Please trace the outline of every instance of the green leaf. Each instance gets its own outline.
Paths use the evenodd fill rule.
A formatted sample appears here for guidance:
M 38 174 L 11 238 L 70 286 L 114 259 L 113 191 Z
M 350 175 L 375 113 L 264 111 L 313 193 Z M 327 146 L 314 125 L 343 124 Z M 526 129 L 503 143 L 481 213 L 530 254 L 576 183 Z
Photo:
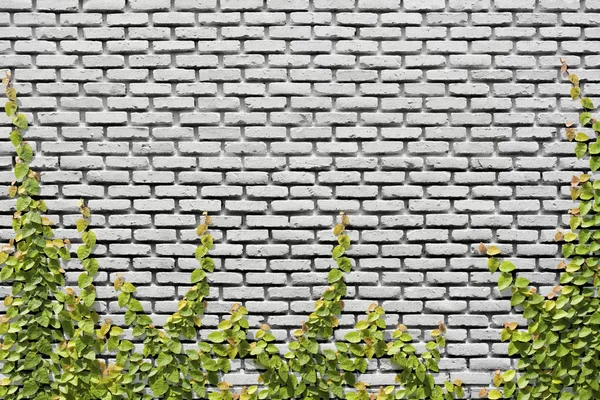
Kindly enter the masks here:
M 22 141 L 22 135 L 20 131 L 18 130 L 12 130 L 9 136 L 10 140 L 13 145 L 14 146 L 18 146 Z
M 9 117 L 11 116 L 17 111 L 18 107 L 17 103 L 14 101 L 9 101 L 5 103 L 5 111 L 7 116 Z
M 352 263 L 350 259 L 346 257 L 340 257 L 336 259 L 337 266 L 338 264 L 339 269 L 345 272 L 350 272 L 352 268 Z
M 563 257 L 568 258 L 574 253 L 575 249 L 574 245 L 571 243 L 569 243 L 564 245 L 563 244 L 562 249 Z
M 78 282 L 78 286 L 83 289 L 87 287 L 92 284 L 93 280 L 93 278 L 89 275 L 87 273 L 83 273 L 79 275 Z
M 360 330 L 364 330 L 368 328 L 369 327 L 369 323 L 365 320 L 359 320 L 355 326 L 355 329 Z
M 56 248 L 52 247 L 46 247 L 44 248 L 44 252 L 49 258 L 57 260 L 58 258 L 58 252 Z
M 489 268 L 490 272 L 495 273 L 498 269 L 500 265 L 500 261 L 496 258 L 494 257 L 492 257 L 488 259 L 488 270 Z
M 13 125 L 14 125 L 20 129 L 25 130 L 28 128 L 28 121 L 25 115 L 23 114 L 19 114 L 15 116 L 13 116 L 12 121 Z
M 351 240 L 349 236 L 345 234 L 344 235 L 340 235 L 338 238 L 338 243 L 344 247 L 347 251 L 350 247 L 351 245 Z
M 514 370 L 508 370 L 504 372 L 503 375 L 504 382 L 508 382 L 513 380 L 516 375 L 516 371 Z
M 38 392 L 39 388 L 39 387 L 34 381 L 30 380 L 28 380 L 28 381 L 24 383 L 23 388 L 20 393 L 20 395 L 25 396 L 31 396 Z
M 595 172 L 596 171 L 600 168 L 600 156 L 594 156 L 590 157 L 590 166 L 591 170 Z
M 592 119 L 593 118 L 591 113 L 587 112 L 584 112 L 580 114 L 580 124 L 584 126 L 588 124 Z
M 82 239 L 85 244 L 89 247 L 92 248 L 95 246 L 96 242 L 96 236 L 94 232 L 92 231 L 87 231 L 82 234 Z
M 233 326 L 231 321 L 229 320 L 224 320 L 219 323 L 218 328 L 220 330 L 225 330 L 229 329 Z
M 113 337 L 119 337 L 124 333 L 124 329 L 120 327 L 116 326 L 112 326 L 110 330 L 110 336 Z
M 92 307 L 94 303 L 96 296 L 96 292 L 93 290 L 89 290 L 87 289 L 82 291 L 81 296 L 82 299 L 84 303 L 87 307 Z
M 133 298 L 132 297 L 129 301 L 128 306 L 129 310 L 136 312 L 143 312 L 143 308 L 141 304 L 137 299 Z
M 581 90 L 580 88 L 575 86 L 571 88 L 570 93 L 572 100 L 574 100 L 578 98 L 580 96 Z
M 40 194 L 39 193 L 39 184 L 37 180 L 33 178 L 29 178 L 24 180 L 22 186 L 26 191 L 27 194 L 36 195 Z
M 15 88 L 10 87 L 6 89 L 5 94 L 6 92 L 6 97 L 10 100 L 15 101 L 17 97 L 17 92 Z
M 211 272 L 213 272 L 215 267 L 215 263 L 213 259 L 205 256 L 206 257 L 201 258 L 200 263 L 201 267 L 206 271 Z
M 21 143 L 16 149 L 17 154 L 24 162 L 29 163 L 33 160 L 33 150 L 29 144 L 25 143 Z
M 205 279 L 206 275 L 206 274 L 203 269 L 198 268 L 193 271 L 191 277 L 191 283 L 196 283 L 201 281 Z
M 97 273 L 99 268 L 99 264 L 97 260 L 93 258 L 88 258 L 84 260 L 83 264 L 84 268 L 89 274 L 93 276 Z
M 578 76 L 575 74 L 569 74 L 568 78 L 570 82 L 574 85 L 578 85 L 580 81 Z
M 580 159 L 584 157 L 587 151 L 587 144 L 579 142 L 578 142 L 575 147 L 575 155 Z
M 334 283 L 338 281 L 343 278 L 343 272 L 340 270 L 336 268 L 335 268 L 331 270 L 328 275 L 328 283 Z
M 32 201 L 32 199 L 28 196 L 22 196 L 17 199 L 16 204 L 16 210 L 19 211 L 24 211 L 28 208 Z
M 211 249 L 213 246 L 213 238 L 210 234 L 206 234 L 201 237 L 201 242 L 207 249 Z
M 197 247 L 195 254 L 196 259 L 200 260 L 205 255 L 208 253 L 208 248 L 203 245 L 201 245 Z
M 332 252 L 332 258 L 335 259 L 339 258 L 340 256 L 344 254 L 345 250 L 344 246 L 338 245 L 336 246 L 335 246 Z
M 515 285 L 518 288 L 522 288 L 527 287 L 530 283 L 531 282 L 527 279 L 523 277 L 519 276 L 516 280 Z
M 161 378 L 157 380 L 152 384 L 150 386 L 154 394 L 154 395 L 159 397 L 164 395 L 169 389 L 169 384 L 162 378 Z
M 506 261 L 502 261 L 499 268 L 501 272 L 510 272 L 516 269 L 516 267 L 512 262 Z
M 222 332 L 218 331 L 216 331 L 211 333 L 210 333 L 207 338 L 212 342 L 215 343 L 220 343 L 224 341 L 226 339 L 225 338 Z
M 581 99 L 581 105 L 586 109 L 592 110 L 594 107 L 593 103 L 591 99 L 587 97 Z
M 177 340 L 170 340 L 167 344 L 167 346 L 172 353 L 177 354 L 181 354 L 182 352 L 182 343 Z
M 83 231 L 89 226 L 89 222 L 85 219 L 81 218 L 83 219 L 79 219 L 76 223 L 76 228 L 78 232 L 82 232 Z
M 498 289 L 502 291 L 510 286 L 513 280 L 512 274 L 508 273 L 502 273 L 499 278 L 498 281 Z
M 173 357 L 170 354 L 162 352 L 163 353 L 160 353 L 156 361 L 156 365 L 159 367 L 163 367 L 168 365 L 173 361 Z
M 500 391 L 493 389 L 495 390 L 491 390 L 488 395 L 488 399 L 493 400 L 495 400 L 502 399 L 503 395 Z
M 14 269 L 12 267 L 8 266 L 4 266 L 0 271 L 0 279 L 1 281 L 5 281 L 9 279 L 13 274 L 14 273 Z
M 80 245 L 77 249 L 77 254 L 79 259 L 82 260 L 90 256 L 92 252 L 93 249 L 90 247 L 86 245 Z
M 29 352 L 31 353 L 28 353 L 23 362 L 23 368 L 27 370 L 31 370 L 35 369 L 42 360 L 42 359 L 38 354 L 34 352 Z
M 15 176 L 17 179 L 19 181 L 26 177 L 29 172 L 29 165 L 25 163 L 18 163 L 15 167 Z
M 345 340 L 351 343 L 358 343 L 361 341 L 361 337 L 359 333 L 355 331 L 352 331 L 345 335 Z
M 135 292 L 136 290 L 135 286 L 130 282 L 125 282 L 121 288 L 121 291 L 124 293 L 128 293 L 130 294 Z

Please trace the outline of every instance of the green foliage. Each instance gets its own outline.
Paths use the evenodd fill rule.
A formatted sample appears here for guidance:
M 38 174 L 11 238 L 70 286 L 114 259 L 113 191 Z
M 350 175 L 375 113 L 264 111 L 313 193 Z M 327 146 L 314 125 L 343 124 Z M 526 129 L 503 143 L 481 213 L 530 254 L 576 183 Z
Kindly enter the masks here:
M 369 359 L 389 358 L 399 371 L 396 380 L 399 386 L 382 387 L 376 395 L 376 399 L 452 399 L 463 396 L 462 382 L 457 380 L 452 383 L 446 382 L 443 387 L 435 384 L 432 374 L 438 372 L 437 362 L 440 358 L 440 348 L 446 346 L 442 334 L 445 329 L 443 325 L 432 333 L 436 340 L 426 344 L 426 352 L 418 356 L 405 326 L 401 325 L 395 330 L 390 342 L 385 342 L 383 333 L 386 328 L 384 309 L 375 303 L 368 309 L 366 318 L 358 321 L 354 330 L 346 334 L 343 342 L 335 342 L 329 349 L 321 346 L 332 337 L 343 309 L 343 298 L 347 291 L 343 275 L 351 271 L 352 261 L 344 256 L 352 244 L 346 230 L 349 223 L 348 217 L 342 213 L 340 223 L 335 226 L 333 232 L 338 242 L 332 251 L 332 260 L 336 263 L 328 275 L 329 286 L 315 304 L 315 308 L 301 328 L 294 332 L 294 340 L 288 344 L 289 351 L 282 356 L 272 343 L 275 339 L 266 325 L 256 334 L 257 342 L 251 344 L 251 355 L 256 355 L 257 362 L 265 369 L 259 378 L 264 387 L 259 393 L 259 398 L 272 399 L 324 399 L 335 398 L 353 400 L 371 399 L 367 383 L 358 381 L 357 374 L 366 372 Z M 345 390 L 352 386 L 356 390 Z
M 2 341 L 0 352 L 0 363 L 4 377 L 0 382 L 0 397 L 4 399 L 81 399 L 80 393 L 88 393 L 91 387 L 102 387 L 101 363 L 97 357 L 102 351 L 105 343 L 97 336 L 94 328 L 100 320 L 92 306 L 95 300 L 95 289 L 91 282 L 98 269 L 96 260 L 89 257 L 96 242 L 79 246 L 89 248 L 78 257 L 84 269 L 78 280 L 79 289 L 64 288 L 66 283 L 61 261 L 70 260 L 69 241 L 54 238 L 50 219 L 41 214 L 47 211 L 44 201 L 37 198 L 39 191 L 39 175 L 28 166 L 33 157 L 32 147 L 22 140 L 28 125 L 25 115 L 19 112 L 16 91 L 10 84 L 10 75 L 2 80 L 9 100 L 4 107 L 7 115 L 11 117 L 14 125 L 10 140 L 16 147 L 15 180 L 9 189 L 10 196 L 18 198 L 12 224 L 16 236 L 0 252 L 1 271 L 0 277 L 3 281 L 12 283 L 12 293 L 3 300 L 7 311 L 0 321 L 0 334 Z M 89 210 L 81 203 L 83 219 L 89 217 Z
M 565 260 L 558 265 L 560 272 L 560 284 L 544 295 L 537 292 L 536 288 L 530 287 L 530 281 L 519 274 L 511 264 L 495 257 L 500 253 L 499 248 L 480 246 L 489 255 L 488 265 L 491 272 L 500 271 L 498 289 L 512 291 L 511 305 L 521 311 L 528 322 L 527 330 L 519 330 L 516 322 L 506 323 L 501 333 L 501 340 L 509 343 L 508 354 L 518 358 L 516 369 L 495 374 L 493 381 L 497 389 L 489 391 L 483 390 L 481 395 L 493 399 L 539 399 L 584 400 L 600 398 L 600 387 L 598 379 L 600 368 L 598 361 L 600 354 L 600 301 L 598 294 L 600 279 L 598 273 L 599 259 L 596 255 L 600 248 L 600 232 L 596 228 L 600 223 L 600 181 L 593 181 L 590 174 L 575 175 L 571 182 L 571 198 L 579 201 L 579 206 L 570 210 L 570 232 L 557 232 L 555 239 L 563 242 L 562 251 Z M 576 142 L 575 153 L 578 158 L 588 157 L 591 171 L 597 170 L 600 165 L 597 155 L 600 151 L 600 141 L 597 137 L 591 138 L 585 132 L 579 132 L 568 122 L 566 132 L 567 140 Z M 595 109 L 591 99 L 582 97 L 579 78 L 570 72 L 563 59 L 562 72 L 567 74 L 572 85 L 571 96 L 581 104 L 580 124 L 599 132 L 600 126 L 589 111 Z
M 81 217 L 75 225 L 82 238 L 74 252 L 82 269 L 77 279 L 77 290 L 67 287 L 61 262 L 71 259 L 70 241 L 54 238 L 44 201 L 39 198 L 39 174 L 30 169 L 34 149 L 23 139 L 29 121 L 19 111 L 16 91 L 7 76 L 4 80 L 8 100 L 4 108 L 14 126 L 9 138 L 16 149 L 15 179 L 8 192 L 16 200 L 13 227 L 16 236 L 0 252 L 0 279 L 12 283 L 12 293 L 3 300 L 7 312 L 0 320 L 0 367 L 4 377 L 0 382 L 0 398 L 10 400 L 30 399 L 43 400 L 150 400 L 154 398 L 177 400 L 199 398 L 212 400 L 301 399 L 422 399 L 445 400 L 463 396 L 462 383 L 457 380 L 436 385 L 432 374 L 437 373 L 441 350 L 445 345 L 443 324 L 431 333 L 434 340 L 426 344 L 424 352 L 419 355 L 405 326 L 399 325 L 388 342 L 384 340 L 385 316 L 383 308 L 374 303 L 341 342 L 331 342 L 344 306 L 343 298 L 348 290 L 343 276 L 351 272 L 353 261 L 345 255 L 351 247 L 351 239 L 346 230 L 350 220 L 343 213 L 333 232 L 337 243 L 332 250 L 332 268 L 328 275 L 329 285 L 300 329 L 295 332 L 287 352 L 281 354 L 269 327 L 264 325 L 256 333 L 252 342 L 248 341 L 247 309 L 238 304 L 233 306 L 228 317 L 203 339 L 198 341 L 198 329 L 207 306 L 205 298 L 209 293 L 208 275 L 214 271 L 215 264 L 209 254 L 214 241 L 208 230 L 212 222 L 206 212 L 196 231 L 201 241 L 194 252 L 199 265 L 190 275 L 191 287 L 177 305 L 177 311 L 168 318 L 162 329 L 157 328 L 139 300 L 135 298 L 136 287 L 119 276 L 114 283 L 119 306 L 125 309 L 124 324 L 116 325 L 109 319 L 102 321 L 95 310 L 96 291 L 93 282 L 100 264 L 93 256 L 97 238 L 90 226 L 91 211 L 82 199 L 79 203 Z M 367 372 L 368 360 L 388 358 L 398 368 L 397 385 L 380 388 L 376 395 L 356 374 Z M 259 382 L 235 394 L 222 377 L 231 370 L 230 359 L 252 359 L 262 368 Z M 131 340 L 124 336 L 126 328 L 130 330 Z M 140 352 L 134 343 L 141 343 Z
M 113 342 L 109 349 L 117 352 L 116 362 L 112 369 L 117 372 L 113 379 L 114 386 L 110 391 L 113 398 L 142 399 L 150 398 L 143 394 L 144 388 L 151 388 L 154 397 L 170 399 L 191 399 L 194 395 L 200 398 L 219 399 L 231 398 L 229 384 L 220 381 L 220 374 L 229 372 L 231 368 L 230 359 L 247 356 L 250 347 L 246 339 L 248 325 L 246 309 L 236 304 L 231 310 L 230 317 L 219 324 L 218 329 L 207 336 L 208 342 L 199 341 L 195 350 L 184 350 L 182 340 L 196 339 L 201 320 L 206 308 L 205 298 L 209 293 L 208 274 L 214 271 L 214 261 L 207 255 L 213 245 L 213 239 L 208 230 L 211 220 L 205 211 L 203 223 L 196 229 L 201 239 L 195 253 L 200 266 L 191 273 L 192 286 L 183 299 L 178 302 L 178 310 L 167 319 L 164 329 L 159 329 L 154 326 L 151 318 L 143 312 L 143 307 L 134 296 L 136 288 L 131 284 L 119 279 L 114 283 L 118 294 L 119 305 L 126 308 L 125 321 L 132 328 L 133 336 L 143 341 L 143 350 L 141 354 L 136 352 L 132 342 L 121 339 L 118 334 L 111 338 Z M 214 384 L 220 390 L 211 392 L 206 388 Z

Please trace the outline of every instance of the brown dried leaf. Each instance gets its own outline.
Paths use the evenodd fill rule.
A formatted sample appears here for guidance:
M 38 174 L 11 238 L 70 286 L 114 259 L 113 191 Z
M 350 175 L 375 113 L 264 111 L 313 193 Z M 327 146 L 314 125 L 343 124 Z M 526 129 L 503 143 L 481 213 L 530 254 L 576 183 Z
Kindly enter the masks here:
M 564 236 L 562 232 L 561 231 L 557 231 L 554 237 L 555 242 L 556 241 L 560 241 L 562 240 Z
M 483 244 L 485 243 L 480 243 L 478 247 L 478 250 L 480 254 L 485 254 L 486 250 L 487 250 L 485 245 Z
M 438 321 L 439 327 L 440 332 L 445 333 L 446 333 L 447 329 L 446 326 L 443 321 L 439 320 L 441 321 Z
M 504 325 L 505 328 L 510 330 L 513 331 L 517 328 L 518 324 L 517 322 L 505 322 Z
M 558 285 L 556 286 L 554 286 L 552 290 L 555 293 L 557 293 L 561 291 L 562 290 L 562 286 Z
M 376 303 L 371 303 L 368 308 L 366 312 L 367 313 L 373 312 L 378 306 L 378 304 Z

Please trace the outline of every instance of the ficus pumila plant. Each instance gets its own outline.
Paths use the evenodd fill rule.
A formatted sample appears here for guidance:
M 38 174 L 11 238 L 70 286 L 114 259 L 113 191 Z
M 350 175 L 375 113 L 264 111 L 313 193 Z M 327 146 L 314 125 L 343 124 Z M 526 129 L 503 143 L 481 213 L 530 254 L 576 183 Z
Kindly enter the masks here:
M 132 284 L 121 279 L 115 280 L 115 289 L 119 292 L 118 304 L 127 309 L 125 316 L 125 323 L 133 328 L 132 335 L 143 342 L 143 354 L 136 353 L 132 345 L 122 349 L 117 341 L 107 350 L 111 351 L 118 350 L 116 367 L 122 377 L 121 388 L 117 394 L 127 394 L 127 399 L 151 399 L 149 395 L 141 396 L 146 388 L 151 388 L 154 397 L 169 399 L 190 399 L 196 396 L 200 398 L 219 399 L 231 398 L 229 384 L 220 381 L 220 373 L 229 373 L 231 366 L 229 359 L 246 356 L 249 348 L 246 338 L 246 332 L 248 325 L 246 309 L 237 304 L 232 308 L 230 317 L 219 324 L 217 330 L 210 333 L 207 338 L 211 343 L 201 341 L 196 344 L 196 348 L 185 349 L 182 340 L 191 340 L 196 338 L 206 306 L 205 298 L 209 293 L 208 273 L 214 272 L 214 260 L 207 254 L 213 246 L 213 236 L 207 231 L 212 219 L 205 211 L 203 223 L 196 230 L 201 240 L 194 254 L 200 266 L 191 273 L 192 286 L 178 304 L 178 310 L 167 319 L 163 329 L 154 326 L 151 318 L 143 312 L 141 304 L 133 295 L 136 290 Z M 210 393 L 206 390 L 208 385 L 215 385 L 220 390 Z M 131 390 L 132 382 L 140 395 Z
M 296 332 L 286 352 L 281 354 L 269 327 L 264 325 L 248 340 L 247 310 L 239 304 L 233 306 L 229 315 L 203 340 L 197 340 L 209 292 L 208 274 L 214 271 L 215 263 L 208 254 L 213 246 L 213 238 L 209 231 L 212 219 L 206 213 L 197 231 L 200 241 L 194 254 L 200 266 L 191 273 L 191 287 L 177 305 L 177 311 L 170 316 L 162 328 L 156 327 L 140 301 L 135 298 L 136 287 L 119 276 L 113 284 L 118 294 L 118 305 L 125 310 L 123 323 L 119 326 L 109 319 L 102 321 L 95 309 L 96 292 L 93 283 L 99 267 L 98 261 L 92 257 L 97 237 L 90 228 L 90 210 L 82 199 L 79 203 L 81 218 L 75 223 L 82 241 L 74 251 L 83 270 L 78 276 L 76 289 L 68 288 L 61 262 L 71 260 L 70 241 L 53 238 L 51 219 L 43 215 L 47 210 L 44 201 L 39 198 L 39 174 L 30 169 L 34 149 L 23 139 L 29 122 L 19 110 L 16 92 L 8 74 L 3 81 L 8 99 L 4 109 L 14 125 L 9 138 L 16 148 L 15 179 L 9 189 L 10 197 L 16 197 L 16 211 L 13 216 L 14 239 L 0 251 L 0 280 L 12 283 L 12 293 L 4 299 L 6 311 L 0 320 L 0 371 L 4 377 L 0 382 L 0 397 L 4 399 L 75 400 L 134 400 L 207 398 L 211 400 L 298 399 L 424 399 L 443 400 L 463 397 L 462 383 L 457 380 L 437 385 L 434 380 L 441 349 L 445 346 L 443 323 L 431 333 L 433 339 L 419 356 L 405 325 L 400 325 L 392 332 L 390 341 L 385 340 L 386 326 L 384 309 L 374 303 L 341 343 L 331 340 L 342 312 L 347 288 L 343 277 L 352 270 L 352 261 L 344 255 L 352 245 L 346 230 L 350 220 L 343 213 L 333 231 L 338 244 L 331 250 L 334 266 L 328 274 L 328 287 L 316 303 L 314 311 Z M 388 358 L 398 368 L 397 384 L 372 391 L 367 384 L 358 380 L 357 373 L 367 373 L 368 360 Z M 231 370 L 231 359 L 255 360 L 261 370 L 259 382 L 237 393 L 222 377 Z
M 348 216 L 341 213 L 340 223 L 335 225 L 333 232 L 338 244 L 332 249 L 332 258 L 335 264 L 328 274 L 328 287 L 315 304 L 315 308 L 301 328 L 293 333 L 294 339 L 288 345 L 289 351 L 282 356 L 273 344 L 274 338 L 267 325 L 257 333 L 258 342 L 251 344 L 251 354 L 256 354 L 258 362 L 265 370 L 259 379 L 265 388 L 259 394 L 259 398 L 275 399 L 324 399 L 335 398 L 353 400 L 378 399 L 452 399 L 463 396 L 462 381 L 446 382 L 443 387 L 435 384 L 432 373 L 438 372 L 437 362 L 440 358 L 440 348 L 446 346 L 443 336 L 444 324 L 431 333 L 435 340 L 426 344 L 426 350 L 419 357 L 405 326 L 401 325 L 393 332 L 391 341 L 387 342 L 384 337 L 386 326 L 384 308 L 373 303 L 367 311 L 367 317 L 358 321 L 354 330 L 346 334 L 343 342 L 330 342 L 343 310 L 343 298 L 348 290 L 343 276 L 352 271 L 352 261 L 344 255 L 351 246 L 351 240 L 346 231 L 349 221 Z M 358 381 L 356 373 L 367 373 L 368 360 L 387 358 L 400 370 L 396 379 L 398 386 L 388 386 L 373 394 L 366 383 Z
M 13 215 L 12 226 L 16 236 L 0 251 L 0 280 L 12 283 L 11 294 L 4 299 L 5 313 L 0 320 L 0 357 L 1 373 L 5 376 L 0 382 L 0 397 L 4 399 L 81 399 L 80 393 L 86 393 L 91 386 L 98 385 L 101 377 L 101 365 L 97 356 L 102 350 L 103 342 L 96 334 L 95 328 L 100 318 L 92 306 L 95 300 L 95 289 L 91 283 L 98 269 L 97 261 L 89 257 L 95 244 L 95 235 L 87 230 L 89 211 L 81 202 L 82 219 L 77 225 L 83 236 L 83 243 L 78 247 L 77 256 L 84 269 L 78 278 L 79 292 L 69 288 L 64 289 L 66 283 L 61 261 L 70 260 L 69 241 L 52 237 L 52 220 L 42 214 L 47 211 L 45 202 L 39 198 L 39 174 L 30 168 L 33 157 L 33 149 L 23 138 L 29 124 L 26 117 L 19 109 L 16 89 L 11 85 L 10 74 L 3 78 L 7 100 L 4 110 L 14 125 L 9 137 L 16 150 L 14 169 L 15 180 L 8 189 L 9 196 L 16 197 L 16 211 Z
M 578 206 L 570 210 L 570 231 L 556 233 L 555 240 L 562 242 L 562 254 L 565 260 L 560 262 L 557 267 L 560 272 L 559 284 L 546 294 L 539 293 L 511 262 L 499 259 L 500 249 L 495 246 L 479 246 L 489 256 L 488 265 L 491 272 L 499 272 L 498 289 L 512 291 L 511 305 L 519 310 L 528 322 L 527 329 L 519 329 L 517 322 L 507 322 L 501 332 L 502 341 L 508 342 L 508 354 L 517 358 L 516 368 L 495 374 L 493 381 L 497 388 L 490 391 L 483 389 L 480 396 L 492 399 L 534 399 L 587 400 L 600 398 L 600 300 L 597 295 L 600 284 L 598 252 L 600 248 L 600 187 L 600 181 L 592 179 L 592 175 L 600 166 L 600 123 L 593 118 L 591 112 L 595 107 L 589 97 L 583 97 L 578 76 L 570 72 L 563 59 L 561 72 L 566 74 L 572 85 L 570 93 L 573 100 L 581 105 L 579 127 L 589 133 L 576 130 L 571 122 L 566 124 L 566 136 L 569 141 L 575 141 L 575 154 L 578 159 L 588 159 L 590 171 L 571 178 L 571 199 L 578 202 Z
M 133 337 L 144 336 L 144 354 L 134 353 L 134 342 L 123 338 L 124 329 L 107 320 L 102 322 L 93 307 L 96 295 L 93 280 L 98 270 L 98 261 L 91 257 L 97 237 L 89 227 L 90 210 L 82 200 L 79 204 L 82 217 L 75 223 L 83 242 L 77 247 L 76 254 L 84 270 L 77 279 L 78 290 L 67 287 L 61 260 L 70 260 L 69 241 L 53 238 L 51 219 L 41 214 L 47 211 L 44 201 L 39 198 L 39 175 L 30 168 L 34 149 L 22 138 L 28 127 L 28 119 L 19 111 L 16 92 L 8 74 L 3 80 L 8 100 L 4 109 L 14 126 L 9 138 L 16 148 L 15 179 L 8 191 L 11 197 L 17 197 L 13 223 L 15 237 L 0 251 L 0 279 L 12 283 L 12 293 L 3 300 L 6 310 L 0 321 L 0 357 L 1 373 L 5 376 L 0 382 L 0 397 L 4 399 L 74 400 L 87 399 L 151 399 L 155 397 L 181 399 L 205 395 L 208 382 L 223 386 L 217 375 L 219 371 L 227 372 L 231 366 L 225 360 L 245 351 L 242 343 L 247 325 L 245 308 L 237 306 L 230 318 L 219 325 L 219 330 L 208 335 L 216 342 L 229 341 L 226 345 L 199 343 L 199 350 L 183 352 L 180 336 L 194 338 L 205 306 L 204 298 L 209 290 L 205 271 L 212 272 L 215 262 L 206 254 L 213 244 L 212 236 L 206 232 L 211 221 L 207 214 L 197 231 L 202 238 L 195 255 L 201 266 L 193 272 L 191 278 L 194 285 L 178 305 L 178 312 L 169 318 L 164 330 L 157 330 L 148 316 L 144 314 L 141 303 L 132 296 L 136 287 L 119 279 L 114 282 L 119 293 L 118 303 L 126 308 L 125 325 L 133 328 Z M 106 361 L 105 352 L 116 354 L 115 360 Z

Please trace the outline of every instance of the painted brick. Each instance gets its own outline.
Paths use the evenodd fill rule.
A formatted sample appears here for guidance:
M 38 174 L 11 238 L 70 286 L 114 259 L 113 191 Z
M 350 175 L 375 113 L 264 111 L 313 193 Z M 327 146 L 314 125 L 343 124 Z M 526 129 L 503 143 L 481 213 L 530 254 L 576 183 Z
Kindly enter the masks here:
M 554 231 L 572 205 L 568 188 L 571 176 L 584 168 L 573 156 L 571 144 L 561 142 L 565 118 L 577 118 L 568 95 L 569 85 L 557 73 L 560 55 L 577 68 L 590 68 L 583 90 L 596 97 L 600 92 L 593 69 L 599 66 L 598 0 L 130 0 L 21 0 L 0 2 L 0 69 L 13 69 L 22 108 L 33 122 L 27 139 L 38 152 L 34 166 L 40 171 L 49 208 L 60 211 L 58 232 L 73 239 L 77 197 L 88 197 L 98 235 L 101 272 L 97 285 L 100 299 L 108 299 L 101 311 L 121 321 L 111 283 L 120 272 L 139 285 L 144 308 L 160 313 L 158 323 L 177 307 L 174 299 L 185 292 L 194 261 L 195 226 L 204 209 L 213 214 L 217 272 L 211 276 L 211 303 L 204 321 L 211 328 L 235 301 L 245 299 L 253 322 L 266 318 L 281 340 L 303 320 L 324 288 L 333 239 L 330 229 L 339 210 L 350 213 L 350 234 L 357 243 L 350 252 L 357 272 L 349 278 L 348 311 L 360 313 L 374 300 L 386 306 L 390 323 L 403 323 L 425 335 L 442 319 L 449 325 L 447 355 L 441 362 L 441 373 L 464 381 L 474 397 L 496 369 L 508 367 L 498 329 L 511 313 L 507 299 L 495 289 L 495 279 L 475 251 L 477 243 L 497 241 L 536 286 L 553 286 L 559 249 L 553 240 Z M 230 382 L 246 382 L 255 372 L 250 365 L 242 375 L 239 364 Z M 376 382 L 394 384 L 383 363 Z M 3 166 L 9 167 L 8 144 L 2 142 Z M 339 323 L 346 329 L 357 318 L 349 313 Z M 10 229 L 11 218 L 2 218 L 2 235 Z M 2 198 L 0 208 L 8 214 L 12 203 Z M 6 183 L 13 178 L 3 171 Z

